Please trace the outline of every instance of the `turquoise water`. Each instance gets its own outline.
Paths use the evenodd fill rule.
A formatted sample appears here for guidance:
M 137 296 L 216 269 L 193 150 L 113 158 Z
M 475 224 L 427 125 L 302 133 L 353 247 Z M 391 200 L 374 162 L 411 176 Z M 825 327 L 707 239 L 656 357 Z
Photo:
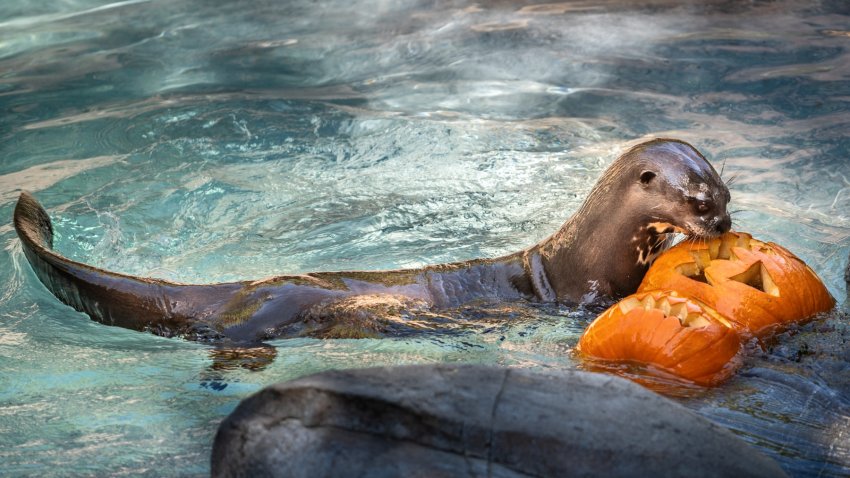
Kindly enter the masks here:
M 0 18 L 0 245 L 0 476 L 206 475 L 212 439 L 219 422 L 242 398 L 268 384 L 331 368 L 403 363 L 476 362 L 525 367 L 578 368 L 570 353 L 593 312 L 559 306 L 513 306 L 456 311 L 473 325 L 467 330 L 379 340 L 279 340 L 276 360 L 264 370 L 216 369 L 208 346 L 100 325 L 60 304 L 40 284 L 25 261 L 10 220 L 19 189 L 33 191 L 55 218 L 58 248 L 64 255 L 113 270 L 189 282 L 213 282 L 309 271 L 409 267 L 513 252 L 551 234 L 576 209 L 608 162 L 635 140 L 668 135 L 694 143 L 731 181 L 736 228 L 789 247 L 818 271 L 840 303 L 846 295 L 843 274 L 850 244 L 850 6 L 844 1 L 693 2 L 689 7 L 671 1 L 562 3 L 430 1 L 286 2 L 143 0 L 120 1 L 4 1 Z M 676 400 L 730 429 L 775 459 L 793 476 L 850 476 L 850 326 L 839 312 L 753 349 L 743 370 L 726 385 L 711 391 L 691 391 Z

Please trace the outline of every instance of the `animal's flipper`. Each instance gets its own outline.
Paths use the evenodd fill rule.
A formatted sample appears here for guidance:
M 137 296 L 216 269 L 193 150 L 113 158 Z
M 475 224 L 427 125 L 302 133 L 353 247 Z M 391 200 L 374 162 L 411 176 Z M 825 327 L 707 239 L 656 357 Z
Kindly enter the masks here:
M 160 335 L 195 334 L 216 334 L 203 321 L 219 314 L 225 304 L 244 288 L 244 283 L 204 285 L 184 285 L 162 280 L 137 277 L 111 272 L 65 258 L 53 250 L 53 227 L 47 212 L 31 194 L 22 191 L 14 212 L 14 226 L 22 242 L 25 255 L 40 281 L 62 302 L 100 322 L 137 330 L 149 330 Z

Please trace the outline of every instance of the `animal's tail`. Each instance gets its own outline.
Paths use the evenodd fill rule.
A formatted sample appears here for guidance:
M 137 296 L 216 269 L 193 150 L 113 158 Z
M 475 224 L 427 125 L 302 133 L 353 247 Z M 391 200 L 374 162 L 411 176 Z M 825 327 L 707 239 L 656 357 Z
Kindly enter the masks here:
M 14 226 L 22 242 L 24 252 L 32 268 L 42 283 L 58 298 L 64 303 L 102 323 L 138 330 L 149 330 L 160 335 L 170 335 L 212 332 L 198 329 L 199 319 L 208 318 L 222 308 L 222 301 L 226 301 L 244 286 L 240 283 L 220 284 L 205 286 L 184 285 L 155 279 L 142 278 L 111 272 L 65 258 L 53 250 L 53 229 L 51 221 L 46 211 L 31 194 L 22 191 L 14 212 Z

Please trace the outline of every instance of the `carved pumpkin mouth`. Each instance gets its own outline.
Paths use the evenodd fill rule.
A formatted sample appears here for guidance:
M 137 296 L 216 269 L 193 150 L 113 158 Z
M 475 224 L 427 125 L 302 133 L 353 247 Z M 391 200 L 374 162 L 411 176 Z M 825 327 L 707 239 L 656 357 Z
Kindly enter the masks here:
M 674 291 L 668 295 L 658 294 L 633 295 L 626 298 L 616 304 L 623 316 L 638 308 L 646 310 L 658 309 L 667 317 L 676 317 L 683 327 L 703 327 L 712 323 L 712 319 L 728 328 L 733 327 L 727 320 L 714 311 L 686 298 L 678 296 Z
M 740 340 L 731 323 L 711 309 L 695 300 L 679 296 L 676 292 L 658 290 L 632 295 L 614 305 L 596 319 L 581 337 L 578 348 L 581 354 L 605 362 L 616 362 L 629 361 L 647 365 L 700 385 L 713 385 L 725 380 L 740 366 Z

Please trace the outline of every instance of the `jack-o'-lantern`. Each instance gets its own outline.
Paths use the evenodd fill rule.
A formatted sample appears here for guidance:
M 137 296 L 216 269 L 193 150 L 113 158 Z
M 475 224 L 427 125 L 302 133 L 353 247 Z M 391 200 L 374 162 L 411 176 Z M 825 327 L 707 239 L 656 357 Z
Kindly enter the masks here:
M 609 361 L 630 361 L 653 366 L 669 373 L 701 385 L 714 385 L 728 378 L 740 365 L 740 337 L 729 322 L 714 311 L 695 300 L 683 297 L 675 292 L 658 290 L 631 295 L 607 310 L 588 326 L 579 343 L 578 350 L 582 355 Z
M 649 269 L 638 291 L 665 289 L 676 290 L 680 295 L 695 298 L 715 310 L 735 325 L 742 334 L 763 336 L 775 329 L 792 322 L 805 320 L 817 313 L 830 310 L 835 302 L 816 274 L 801 260 L 781 246 L 756 240 L 746 233 L 729 232 L 717 238 L 697 241 L 687 241 L 674 247 L 660 256 Z

